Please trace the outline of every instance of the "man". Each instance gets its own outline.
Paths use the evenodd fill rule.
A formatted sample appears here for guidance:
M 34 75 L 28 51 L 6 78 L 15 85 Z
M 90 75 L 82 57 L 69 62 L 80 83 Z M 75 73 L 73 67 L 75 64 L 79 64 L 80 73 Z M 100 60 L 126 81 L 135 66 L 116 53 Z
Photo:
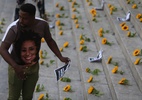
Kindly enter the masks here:
M 41 19 L 42 18 L 46 17 L 45 16 L 45 7 L 44 0 L 39 0 L 37 3 L 37 5 Z
M 22 4 L 23 5 L 25 2 L 25 0 L 16 0 L 17 5 L 16 6 L 15 10 L 14 21 L 18 19 L 19 17 L 19 10 Z
M 67 63 L 71 60 L 67 57 L 63 57 L 59 50 L 56 43 L 53 39 L 49 30 L 49 27 L 47 22 L 46 21 L 39 18 L 35 18 L 35 14 L 36 10 L 35 6 L 29 3 L 25 3 L 27 4 L 23 4 L 20 8 L 19 15 L 19 19 L 10 24 L 6 31 L 6 32 L 2 40 L 2 42 L 0 48 L 0 53 L 1 55 L 8 64 L 10 65 L 9 70 L 9 95 L 8 100 L 18 100 L 20 95 L 21 89 L 22 91 L 22 96 L 23 100 L 32 100 L 33 94 L 33 89 L 27 89 L 26 85 L 24 83 L 27 79 L 28 81 L 28 77 L 26 77 L 26 73 L 25 71 L 28 67 L 29 69 L 29 64 L 23 64 L 20 59 L 16 51 L 21 48 L 17 47 L 17 41 L 23 36 L 26 31 L 32 31 L 38 34 L 38 35 L 40 39 L 43 37 L 49 47 L 53 52 L 60 60 L 61 61 L 65 63 Z M 33 65 L 32 64 L 32 68 L 38 67 L 39 66 L 38 61 L 40 59 L 36 59 L 37 64 Z M 24 94 L 22 89 L 24 86 L 27 90 L 24 90 L 28 92 L 24 92 Z M 22 86 L 18 86 L 19 85 L 19 81 L 21 85 L 21 81 L 23 83 Z M 39 58 L 37 54 L 35 58 Z M 32 87 L 35 88 L 35 87 L 36 86 Z

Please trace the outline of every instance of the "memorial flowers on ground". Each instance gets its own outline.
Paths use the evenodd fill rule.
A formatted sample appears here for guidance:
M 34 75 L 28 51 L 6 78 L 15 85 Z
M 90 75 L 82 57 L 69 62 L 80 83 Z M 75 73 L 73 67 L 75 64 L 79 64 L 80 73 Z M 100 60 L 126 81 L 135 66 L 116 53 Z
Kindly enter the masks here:
M 138 56 L 142 54 L 140 53 L 142 53 L 140 49 L 135 49 L 132 54 L 134 55 L 132 56 Z
M 67 84 L 69 85 L 66 85 L 63 89 L 64 92 L 68 92 L 71 91 L 71 85 Z
M 99 97 L 104 94 L 102 93 L 98 90 L 92 86 L 91 85 L 88 89 L 88 94 L 94 94 L 94 95 Z
M 118 66 L 118 62 L 116 62 L 112 61 L 112 56 L 109 56 L 107 62 L 107 64 L 113 64 L 114 66 Z
M 59 35 L 63 35 L 63 30 L 60 30 L 59 33 Z
M 127 37 L 133 37 L 137 34 L 135 33 L 133 33 L 129 31 L 127 33 Z
M 129 30 L 129 27 L 126 25 L 125 25 L 121 27 L 122 30 L 127 31 Z
M 87 81 L 88 83 L 92 82 L 93 78 L 92 74 Z
M 40 92 L 44 90 L 44 85 L 43 84 L 41 85 L 42 84 L 37 84 L 36 89 L 35 91 L 38 92 Z
M 124 22 L 120 23 L 121 30 L 126 31 L 130 30 L 129 29 L 128 25 Z
M 124 72 L 119 70 L 118 71 L 118 66 L 114 66 L 113 70 L 112 68 L 112 72 L 113 74 L 120 73 L 122 76 Z
M 142 21 L 142 14 L 140 13 L 139 12 L 136 16 L 137 20 L 138 18 L 141 23 Z
M 139 65 L 137 64 L 142 63 L 140 62 L 142 58 L 136 58 L 135 62 L 134 63 L 135 65 Z
M 85 52 L 87 52 L 88 51 L 87 46 L 83 45 L 80 45 L 79 50 Z
M 142 18 L 142 14 L 140 13 L 139 12 L 136 16 L 137 20 L 138 19 Z
M 96 9 L 92 8 L 90 11 L 91 14 L 94 18 L 97 14 L 97 13 Z
M 60 26 L 61 23 L 60 20 L 57 20 L 56 22 L 56 26 Z
M 109 30 L 103 31 L 105 30 L 101 27 L 98 31 L 98 33 L 99 37 L 103 37 L 105 33 L 109 33 Z
M 73 100 L 71 98 L 67 97 L 66 97 L 62 100 Z
M 49 97 L 47 92 L 46 95 L 42 94 L 39 95 L 38 100 L 49 100 Z
M 102 44 L 111 46 L 112 44 L 106 39 L 108 38 L 103 38 L 102 40 Z
M 69 43 L 67 40 L 65 43 L 64 41 L 63 47 L 66 47 L 64 48 L 68 47 Z
M 122 78 L 118 83 L 122 85 L 129 85 L 129 80 L 125 79 L 127 78 Z
M 138 8 L 137 4 L 133 4 L 132 7 L 133 9 L 137 9 Z
M 108 6 L 111 16 L 113 13 L 113 12 L 117 11 L 117 8 L 114 6 L 110 4 L 108 4 Z

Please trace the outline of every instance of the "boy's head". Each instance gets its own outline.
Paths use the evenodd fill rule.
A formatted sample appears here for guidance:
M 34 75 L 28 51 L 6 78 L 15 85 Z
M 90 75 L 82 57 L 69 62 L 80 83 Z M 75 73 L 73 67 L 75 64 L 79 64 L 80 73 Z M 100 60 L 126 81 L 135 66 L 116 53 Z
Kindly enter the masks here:
M 25 3 L 27 4 L 23 4 L 20 8 L 21 11 L 29 13 L 29 15 L 31 15 L 35 16 L 36 10 L 36 8 L 33 4 L 29 3 Z

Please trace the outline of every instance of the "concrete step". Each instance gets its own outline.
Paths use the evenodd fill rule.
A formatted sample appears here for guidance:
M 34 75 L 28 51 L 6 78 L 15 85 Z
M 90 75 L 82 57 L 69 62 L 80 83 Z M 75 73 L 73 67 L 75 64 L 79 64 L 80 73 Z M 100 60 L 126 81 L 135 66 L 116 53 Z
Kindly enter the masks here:
M 120 46 L 120 45 L 125 43 L 121 42 L 123 43 L 120 43 L 120 40 L 116 39 L 118 38 L 117 34 L 122 33 L 122 31 L 120 31 L 116 33 L 115 28 L 116 30 L 119 25 L 120 24 L 117 24 L 118 25 L 117 27 L 116 26 L 116 22 L 118 23 L 116 19 L 118 15 L 117 16 L 115 12 L 114 14 L 110 16 L 109 13 L 109 11 L 105 12 L 107 14 L 107 18 L 104 17 L 105 16 L 104 13 L 105 10 L 107 10 L 107 6 L 106 6 L 107 4 L 111 4 L 115 6 L 115 7 L 119 9 L 118 10 L 121 8 L 118 8 L 119 4 L 117 2 L 113 1 L 114 2 L 110 1 L 106 1 L 108 2 L 105 5 L 105 7 L 104 11 L 98 11 L 97 14 L 101 16 L 102 17 L 97 17 L 95 18 L 99 21 L 96 23 L 92 22 L 92 16 L 89 16 L 90 20 L 90 21 L 92 24 L 92 28 L 95 34 L 94 34 L 96 38 L 99 42 L 98 43 L 100 48 L 106 49 L 105 50 L 105 54 L 103 54 L 104 59 L 105 61 L 103 64 L 106 66 L 108 65 L 106 65 L 107 59 L 109 57 L 105 57 L 106 56 L 104 55 L 108 56 L 112 55 L 117 58 L 119 63 L 121 63 L 119 66 L 121 67 L 122 65 L 122 70 L 125 70 L 127 74 L 123 76 L 119 76 L 122 77 L 127 77 L 128 75 L 128 78 L 132 78 L 132 79 L 129 80 L 135 80 L 135 79 L 131 77 L 132 75 L 133 77 L 133 73 L 131 73 L 131 76 L 129 76 L 129 75 L 131 71 L 130 69 L 128 72 L 129 64 L 128 62 L 127 64 L 127 56 L 125 57 L 124 53 L 123 48 L 127 48 L 127 45 L 126 47 L 124 46 Z M 114 100 L 116 99 L 120 100 L 118 99 L 122 99 L 118 97 L 120 96 L 125 98 L 122 94 L 122 96 L 119 95 L 121 94 L 123 90 L 120 93 L 120 89 L 119 92 L 116 86 L 112 87 L 112 85 L 114 85 L 115 82 L 116 84 L 116 77 L 114 78 L 110 73 L 109 75 L 107 74 L 111 72 L 111 68 L 110 70 L 109 66 L 106 70 L 106 75 L 108 75 L 108 79 L 110 84 L 110 89 L 113 90 L 112 93 Z M 110 34 L 106 34 L 105 37 L 115 45 L 116 45 L 116 47 L 114 46 L 115 47 L 112 46 L 108 48 L 109 47 L 105 48 L 102 46 L 100 37 L 98 37 L 98 31 L 100 27 L 101 29 L 101 27 L 105 30 L 110 30 Z M 88 11 L 86 12 L 89 12 L 89 10 L 94 7 L 95 5 L 95 7 L 99 5 L 100 5 L 99 2 L 97 4 L 97 0 L 93 2 L 96 2 L 92 4 L 94 4 L 93 7 L 90 7 L 91 8 L 86 10 Z M 135 89 L 137 89 L 140 87 L 136 86 Z M 112 25 L 111 22 L 114 22 L 115 24 Z M 135 95 L 139 95 L 140 91 L 139 92 L 138 94 L 132 94 Z M 124 38 L 124 34 L 123 32 L 123 37 L 121 38 Z M 111 17 L 114 18 L 110 20 Z M 124 69 L 124 67 L 125 65 L 126 69 Z M 86 6 L 89 6 L 87 4 L 86 4 Z M 90 15 L 89 13 L 86 15 Z M 107 23 L 107 25 L 105 24 L 103 23 Z M 119 55 L 123 55 L 122 57 Z M 136 82 L 133 83 L 137 84 Z M 121 13 L 122 12 L 118 11 L 119 12 Z M 125 63 L 122 63 L 123 61 Z M 116 94 L 116 95 L 114 94 L 115 92 Z M 126 98 L 127 98 L 127 97 L 125 94 Z M 126 33 L 125 36 L 126 38 Z M 89 8 L 87 7 L 85 7 L 87 8 Z M 102 18 L 103 16 L 104 18 Z M 109 51 L 110 49 L 110 53 Z M 135 73 L 137 73 L 136 71 Z M 110 72 L 107 72 L 108 71 Z M 118 79 L 118 76 L 117 77 Z M 111 82 L 112 80 L 112 83 Z
M 121 8 L 118 2 L 116 2 L 114 3 L 115 7 L 119 10 L 116 12 L 115 11 L 113 15 L 111 15 L 109 14 L 109 10 L 107 6 L 105 6 L 105 11 L 108 17 L 109 21 L 111 25 L 112 27 L 113 25 L 113 30 L 115 33 L 116 38 L 120 45 L 122 50 L 123 50 L 123 54 L 124 54 L 129 64 L 130 68 L 141 91 L 142 91 L 141 86 L 142 86 L 141 82 L 142 82 L 141 76 L 142 76 L 140 72 L 141 72 L 142 69 L 138 66 L 140 65 L 134 65 L 134 63 L 137 57 L 133 56 L 132 54 L 135 49 L 140 49 L 142 44 L 141 43 L 141 38 L 139 36 L 140 33 L 134 28 L 136 27 L 133 27 L 133 23 L 130 21 L 126 22 L 127 26 L 128 24 L 129 30 L 129 31 L 134 32 L 136 32 L 136 36 L 134 38 L 130 38 L 126 36 L 126 35 L 128 31 L 122 31 L 120 26 L 119 25 L 123 22 L 118 22 L 116 19 L 116 17 L 120 15 L 121 13 L 122 15 L 124 11 Z
M 126 12 L 130 11 L 132 16 L 131 17 L 132 26 L 133 24 L 135 28 L 140 37 L 142 38 L 142 34 L 141 33 L 142 29 L 141 25 L 142 27 L 142 22 L 140 22 L 140 20 L 136 18 L 137 14 L 141 13 L 142 7 L 142 1 L 140 0 L 135 0 L 133 4 L 131 0 L 130 0 L 130 4 L 127 4 L 127 1 L 123 0 L 118 0 L 120 5 L 124 10 Z M 136 10 L 135 8 L 134 10 L 132 7 L 135 3 L 137 6 Z

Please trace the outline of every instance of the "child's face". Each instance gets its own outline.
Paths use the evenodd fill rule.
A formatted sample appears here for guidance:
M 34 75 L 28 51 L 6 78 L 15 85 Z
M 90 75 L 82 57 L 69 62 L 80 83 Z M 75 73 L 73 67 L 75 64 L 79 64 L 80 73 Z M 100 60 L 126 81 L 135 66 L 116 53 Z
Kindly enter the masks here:
M 36 56 L 37 51 L 36 48 L 34 41 L 29 40 L 24 42 L 23 42 L 21 50 L 21 58 L 25 63 L 26 64 L 31 64 L 35 58 Z

